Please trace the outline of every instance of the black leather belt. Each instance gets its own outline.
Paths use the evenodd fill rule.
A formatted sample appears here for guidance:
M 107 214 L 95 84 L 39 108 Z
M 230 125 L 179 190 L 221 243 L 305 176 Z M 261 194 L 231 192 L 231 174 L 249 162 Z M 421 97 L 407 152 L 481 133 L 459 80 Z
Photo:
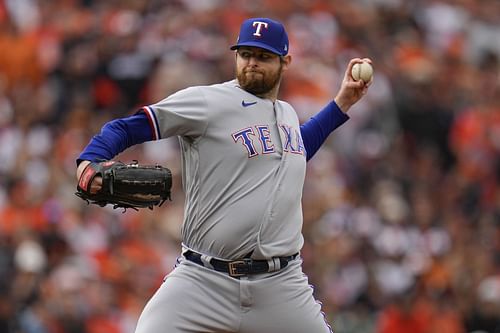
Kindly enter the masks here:
M 240 277 L 246 275 L 270 272 L 282 269 L 286 267 L 290 261 L 294 260 L 299 255 L 297 254 L 285 257 L 278 257 L 268 260 L 256 260 L 249 258 L 244 258 L 240 260 L 230 261 L 226 261 L 212 258 L 208 261 L 214 270 L 226 273 L 233 277 Z M 209 267 L 203 262 L 201 254 L 189 250 L 184 253 L 185 258 L 204 267 Z

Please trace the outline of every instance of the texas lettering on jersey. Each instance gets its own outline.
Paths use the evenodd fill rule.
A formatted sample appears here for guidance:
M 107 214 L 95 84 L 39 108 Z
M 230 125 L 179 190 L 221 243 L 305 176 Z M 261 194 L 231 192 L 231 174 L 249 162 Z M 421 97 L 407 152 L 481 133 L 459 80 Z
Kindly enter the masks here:
M 232 134 L 232 137 L 235 143 L 240 142 L 247 151 L 249 159 L 250 158 L 263 154 L 268 154 L 275 153 L 275 146 L 271 139 L 269 125 L 255 125 L 257 126 L 248 127 L 237 131 Z M 284 139 L 283 152 L 304 155 L 305 157 L 305 148 L 299 131 L 286 124 L 281 124 L 277 126 L 281 131 Z M 256 141 L 260 142 L 260 149 L 257 149 Z

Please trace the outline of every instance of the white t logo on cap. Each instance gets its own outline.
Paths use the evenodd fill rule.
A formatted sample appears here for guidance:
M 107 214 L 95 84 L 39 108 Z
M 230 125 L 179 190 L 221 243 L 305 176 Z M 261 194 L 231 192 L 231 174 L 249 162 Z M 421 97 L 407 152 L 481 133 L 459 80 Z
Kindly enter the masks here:
M 268 28 L 268 24 L 267 22 L 255 21 L 254 21 L 252 25 L 253 27 L 257 26 L 255 33 L 252 35 L 260 37 L 261 36 L 261 32 L 260 34 L 262 27 L 263 27 L 267 29 Z

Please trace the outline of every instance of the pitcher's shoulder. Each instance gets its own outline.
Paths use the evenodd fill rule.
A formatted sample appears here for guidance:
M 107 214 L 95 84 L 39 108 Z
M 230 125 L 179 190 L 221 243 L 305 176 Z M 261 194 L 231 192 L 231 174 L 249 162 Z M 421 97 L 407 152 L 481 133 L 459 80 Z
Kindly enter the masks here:
M 237 80 L 233 79 L 233 80 L 223 82 L 211 85 L 206 86 L 204 87 L 208 90 L 221 90 L 230 91 L 240 89 Z
M 229 81 L 215 84 L 212 85 L 200 86 L 197 87 L 199 92 L 201 92 L 208 101 L 215 102 L 218 104 L 228 102 L 228 100 L 241 99 L 244 92 L 237 84 L 236 80 Z

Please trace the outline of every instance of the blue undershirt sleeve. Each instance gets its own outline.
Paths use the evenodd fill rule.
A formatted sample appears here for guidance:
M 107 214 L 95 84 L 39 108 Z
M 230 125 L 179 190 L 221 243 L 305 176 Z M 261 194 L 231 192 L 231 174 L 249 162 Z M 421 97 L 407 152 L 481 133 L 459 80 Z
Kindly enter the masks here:
M 84 160 L 94 161 L 111 159 L 127 148 L 144 142 L 153 140 L 153 132 L 147 116 L 144 112 L 139 112 L 129 117 L 117 119 L 110 121 L 103 126 L 100 133 L 94 136 L 79 156 L 77 160 L 77 165 Z
M 302 138 L 306 152 L 306 160 L 309 161 L 316 153 L 332 131 L 333 131 L 348 120 L 349 116 L 340 109 L 334 101 L 332 101 L 323 108 L 322 110 L 312 117 L 306 122 L 300 126 L 300 129 Z

